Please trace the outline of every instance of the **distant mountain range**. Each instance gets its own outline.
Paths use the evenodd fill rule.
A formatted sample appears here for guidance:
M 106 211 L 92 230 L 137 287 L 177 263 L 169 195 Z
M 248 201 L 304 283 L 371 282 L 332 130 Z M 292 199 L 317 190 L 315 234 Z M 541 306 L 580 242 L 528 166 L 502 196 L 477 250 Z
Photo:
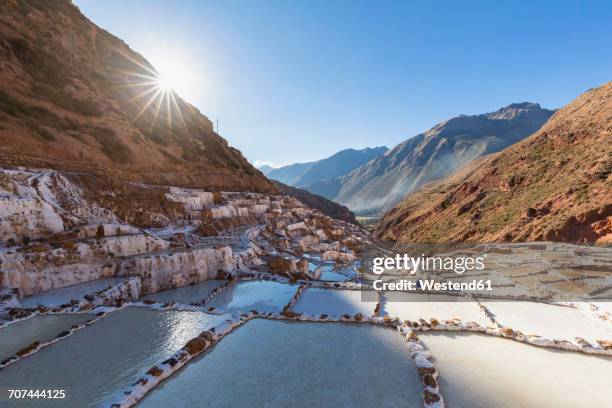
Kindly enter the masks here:
M 489 242 L 527 241 L 612 242 L 612 81 L 588 91 L 560 110 L 536 133 L 524 140 L 497 153 L 471 163 L 450 178 L 430 184 L 408 196 L 385 214 L 376 230 L 377 237 L 402 242 L 470 241 Z M 548 114 L 534 105 L 513 105 L 483 119 L 485 124 L 500 117 L 510 122 L 530 117 L 510 139 L 515 140 L 523 133 L 534 127 Z M 397 148 L 385 156 L 385 161 L 394 156 Z M 492 150 L 484 145 L 477 150 Z M 494 147 L 504 145 L 498 141 Z
M 358 150 L 354 149 L 347 149 L 340 151 L 329 157 L 317 161 L 304 163 L 298 163 L 278 168 L 273 168 L 269 166 L 265 165 L 259 168 L 268 178 L 279 181 L 285 184 L 292 186 L 305 188 L 309 190 L 308 186 L 312 184 L 317 183 L 325 179 L 343 176 L 358 167 L 385 153 L 389 148 L 382 146 L 381 147 L 367 148 Z
M 428 182 L 449 176 L 472 160 L 488 154 L 496 152 L 521 140 L 536 131 L 553 115 L 554 111 L 541 108 L 539 104 L 526 102 L 513 104 L 490 113 L 469 116 L 464 115 L 450 119 L 437 125 L 425 132 L 415 136 L 396 146 L 381 156 L 355 169 L 345 176 L 325 179 L 304 187 L 310 191 L 347 206 L 357 214 L 377 214 L 389 209 L 408 193 L 417 189 Z

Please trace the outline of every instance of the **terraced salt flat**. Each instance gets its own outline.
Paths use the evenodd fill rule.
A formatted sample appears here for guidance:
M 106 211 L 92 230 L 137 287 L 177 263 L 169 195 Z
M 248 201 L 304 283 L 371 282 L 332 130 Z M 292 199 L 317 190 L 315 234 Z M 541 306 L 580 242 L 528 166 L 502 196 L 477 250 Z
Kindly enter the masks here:
M 403 320 L 409 320 L 414 321 L 420 318 L 427 320 L 434 318 L 441 320 L 446 320 L 458 318 L 464 321 L 473 321 L 485 327 L 492 324 L 480 309 L 477 303 L 466 298 L 447 295 L 399 292 L 395 291 L 384 292 L 382 312 L 393 317 L 398 317 Z
M 457 408 L 484 408 L 497 407 L 501 408 L 534 407 L 578 408 L 582 407 L 603 408 L 612 407 L 612 392 L 610 392 L 610 379 L 612 375 L 612 358 L 549 349 L 532 346 L 505 339 L 474 334 L 454 333 L 420 332 L 419 337 L 431 352 L 434 358 L 432 360 L 440 375 L 439 379 L 440 391 L 448 407 Z
M 155 300 L 155 301 L 164 303 L 175 302 L 185 304 L 189 304 L 193 302 L 200 302 L 214 289 L 223 285 L 227 281 L 223 280 L 207 280 L 195 285 L 182 287 L 180 288 L 167 290 L 144 296 L 143 299 Z
M 369 293 L 364 293 L 358 290 L 339 290 L 315 288 L 306 288 L 293 308 L 294 311 L 300 313 L 337 315 L 348 314 L 352 315 L 359 313 L 366 315 L 372 315 L 376 306 L 377 300 L 377 294 L 373 291 L 366 291 Z
M 218 311 L 234 314 L 255 309 L 259 311 L 267 312 L 280 311 L 290 300 L 297 290 L 298 285 L 281 283 L 272 281 L 240 281 L 215 296 L 206 306 L 213 307 Z
M 572 308 L 532 302 L 504 302 L 500 301 L 490 302 L 482 302 L 494 315 L 499 324 L 518 330 L 526 334 L 535 334 L 548 337 L 573 341 L 575 337 L 581 337 L 592 342 L 598 339 L 612 340 L 612 323 L 600 320 L 585 312 Z
M 224 318 L 197 312 L 153 311 L 142 308 L 127 308 L 113 313 L 94 324 L 55 344 L 25 359 L 3 369 L 0 375 L 0 390 L 25 388 L 32 389 L 65 389 L 67 398 L 63 400 L 45 400 L 44 406 L 76 408 L 97 407 L 119 389 L 133 383 L 153 365 L 162 361 L 182 347 L 186 342 L 208 328 L 221 322 Z M 43 406 L 39 401 L 9 400 L 7 392 L 1 392 L 0 397 L 0 407 Z
M 79 325 L 92 318 L 93 314 L 80 314 L 78 315 L 38 315 L 22 321 L 14 323 L 4 328 L 0 329 L 0 361 L 12 356 L 21 349 L 30 345 L 35 341 L 45 342 L 53 339 L 60 333 L 71 328 L 72 325 Z
M 106 278 L 52 290 L 36 295 L 26 297 L 20 300 L 23 307 L 29 308 L 33 308 L 39 305 L 48 306 L 58 306 L 69 302 L 74 299 L 77 300 L 83 300 L 83 295 L 91 294 L 122 282 L 126 280 L 125 278 Z
M 185 408 L 216 407 L 375 407 L 422 407 L 422 386 L 411 359 L 405 347 L 403 338 L 393 329 L 369 325 L 360 325 L 286 322 L 257 319 L 247 323 L 226 337 L 217 345 L 151 392 L 138 406 L 145 408 L 156 408 L 178 406 Z

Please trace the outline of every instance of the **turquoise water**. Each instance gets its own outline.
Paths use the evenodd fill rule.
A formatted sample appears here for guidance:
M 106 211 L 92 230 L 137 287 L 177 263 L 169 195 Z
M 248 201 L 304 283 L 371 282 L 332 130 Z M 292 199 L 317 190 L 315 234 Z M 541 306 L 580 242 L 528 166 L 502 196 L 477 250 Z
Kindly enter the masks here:
M 403 337 L 394 330 L 377 326 L 315 323 L 294 323 L 259 319 L 248 322 L 226 337 L 217 345 L 151 392 L 138 406 L 145 408 L 178 407 L 184 408 L 223 407 L 422 407 L 422 386 L 411 359 L 406 350 Z
M 55 344 L 42 350 L 31 356 L 0 371 L 0 407 L 39 407 L 43 406 L 76 408 L 97 407 L 120 389 L 133 383 L 152 366 L 162 361 L 182 347 L 188 340 L 196 336 L 202 331 L 222 321 L 221 317 L 213 316 L 198 312 L 156 311 L 140 308 L 127 308 L 113 313 L 94 324 Z M 45 400 L 44 404 L 36 400 L 8 400 L 6 389 L 65 389 L 67 398 L 63 400 Z

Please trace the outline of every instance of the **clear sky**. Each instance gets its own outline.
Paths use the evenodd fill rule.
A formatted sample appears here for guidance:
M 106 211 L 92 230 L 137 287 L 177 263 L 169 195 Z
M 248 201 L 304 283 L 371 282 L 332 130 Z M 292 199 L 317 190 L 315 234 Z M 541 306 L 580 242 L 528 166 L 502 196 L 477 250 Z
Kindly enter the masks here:
M 344 148 L 386 145 L 390 147 L 454 115 L 485 113 L 514 102 L 532 101 L 548 108 L 559 108 L 590 88 L 612 80 L 612 1 L 486 1 L 220 0 L 167 1 L 157 0 L 78 0 L 74 1 L 93 22 L 121 38 L 157 66 L 166 67 L 178 93 L 211 119 L 220 118 L 220 133 L 252 162 L 258 160 L 281 164 L 317 160 Z

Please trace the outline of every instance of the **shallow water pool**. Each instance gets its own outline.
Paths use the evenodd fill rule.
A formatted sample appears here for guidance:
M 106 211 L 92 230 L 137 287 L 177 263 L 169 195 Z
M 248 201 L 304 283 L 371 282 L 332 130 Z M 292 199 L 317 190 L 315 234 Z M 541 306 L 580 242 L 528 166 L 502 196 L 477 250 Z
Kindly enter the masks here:
M 179 288 L 167 290 L 144 296 L 143 299 L 149 299 L 164 303 L 175 302 L 184 304 L 188 304 L 202 301 L 214 289 L 223 285 L 227 281 L 223 280 L 208 280 L 192 286 L 187 286 Z
M 44 406 L 61 407 L 97 407 L 119 389 L 133 383 L 153 365 L 162 361 L 182 347 L 187 341 L 211 326 L 220 323 L 224 318 L 197 312 L 153 311 L 142 308 L 127 308 L 113 313 L 94 324 L 55 344 L 42 350 L 37 353 L 2 370 L 0 374 L 0 389 L 66 389 L 66 400 L 45 400 Z M 0 406 L 7 407 L 42 406 L 40 401 L 9 400 L 4 390 L 0 396 Z
M 35 295 L 26 297 L 20 300 L 23 307 L 29 308 L 33 308 L 39 305 L 48 306 L 58 306 L 69 302 L 72 300 L 83 300 L 83 295 L 91 294 L 115 285 L 126 280 L 126 278 L 106 278 L 69 286 L 63 288 L 55 289 Z
M 12 356 L 21 349 L 30 345 L 35 341 L 45 342 L 53 339 L 60 333 L 71 328 L 72 325 L 79 325 L 95 316 L 92 314 L 81 314 L 77 315 L 38 315 L 28 319 L 19 322 L 13 323 L 4 328 L 0 329 L 0 361 Z
M 359 290 L 340 290 L 316 288 L 306 288 L 293 308 L 294 311 L 299 313 L 336 315 L 349 314 L 353 315 L 359 313 L 369 316 L 373 314 L 377 301 L 377 295 L 372 291 L 364 291 L 365 293 Z
M 228 313 L 237 314 L 255 309 L 261 312 L 267 312 L 282 311 L 283 307 L 288 303 L 297 290 L 298 285 L 292 284 L 287 284 L 271 281 L 242 281 L 231 286 L 214 297 L 206 306 L 213 307 L 218 311 Z
M 422 407 L 422 386 L 404 343 L 404 339 L 395 330 L 371 325 L 360 325 L 283 322 L 258 319 L 249 322 L 230 334 L 211 350 L 195 360 L 148 395 L 138 406 L 148 408 L 179 406 L 184 408 L 207 407 L 388 407 Z

